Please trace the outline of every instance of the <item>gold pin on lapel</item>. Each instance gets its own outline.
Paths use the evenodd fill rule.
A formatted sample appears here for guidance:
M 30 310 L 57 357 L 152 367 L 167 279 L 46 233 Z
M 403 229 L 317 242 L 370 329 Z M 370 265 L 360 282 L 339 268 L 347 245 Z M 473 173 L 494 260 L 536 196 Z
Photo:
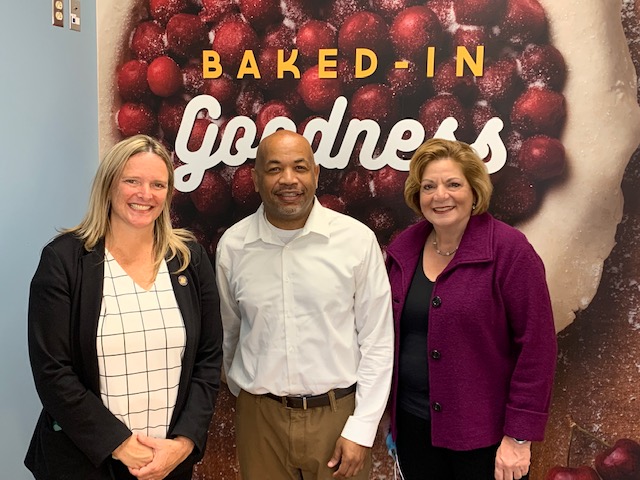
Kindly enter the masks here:
M 188 280 L 186 276 L 184 275 L 180 275 L 178 278 L 178 282 L 181 286 L 185 286 L 188 284 Z

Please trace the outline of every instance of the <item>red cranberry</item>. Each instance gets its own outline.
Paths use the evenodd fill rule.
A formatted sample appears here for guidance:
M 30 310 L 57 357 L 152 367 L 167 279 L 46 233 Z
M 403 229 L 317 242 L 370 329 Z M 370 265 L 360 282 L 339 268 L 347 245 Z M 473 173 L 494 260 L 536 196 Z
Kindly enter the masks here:
M 153 135 L 157 128 L 157 121 L 154 113 L 146 104 L 126 102 L 122 105 L 116 115 L 118 128 L 126 137 L 141 134 Z
M 184 13 L 173 16 L 168 22 L 166 28 L 168 49 L 175 54 L 182 57 L 195 56 L 205 48 L 208 38 L 208 32 L 201 20 L 199 16 Z
M 418 118 L 425 129 L 426 138 L 432 138 L 444 120 L 449 117 L 455 118 L 458 123 L 458 128 L 455 133 L 456 138 L 460 140 L 467 139 L 469 131 L 469 123 L 466 110 L 457 98 L 452 95 L 446 94 L 440 94 L 426 101 L 420 108 Z
M 257 113 L 264 104 L 265 102 L 264 95 L 260 89 L 253 83 L 245 83 L 236 100 L 236 110 L 237 114 L 254 118 Z
M 230 206 L 231 194 L 229 186 L 222 176 L 217 171 L 207 170 L 199 187 L 191 193 L 191 198 L 196 209 L 200 212 L 208 216 L 213 217 L 227 213 Z
M 475 137 L 479 134 L 489 120 L 495 117 L 500 117 L 499 113 L 492 107 L 484 102 L 475 104 L 471 109 L 470 116 L 471 123 Z
M 518 156 L 518 163 L 523 172 L 535 180 L 544 180 L 559 176 L 563 173 L 565 166 L 565 150 L 563 145 L 558 139 L 543 135 L 538 135 L 526 139 L 523 143 Z
M 256 50 L 260 41 L 255 31 L 249 24 L 238 19 L 234 19 L 223 23 L 216 29 L 214 39 L 212 43 L 213 50 L 217 51 L 220 56 L 223 68 L 228 66 L 237 67 L 242 59 L 244 54 L 245 50 Z
M 318 197 L 318 201 L 319 201 L 321 205 L 325 207 L 343 214 L 346 213 L 346 205 L 344 201 L 339 197 L 335 195 L 329 194 L 325 194 Z
M 371 7 L 378 13 L 387 19 L 392 21 L 402 10 L 422 3 L 421 0 L 371 0 Z
M 139 60 L 131 60 L 123 65 L 118 72 L 117 79 L 118 90 L 123 100 L 128 101 L 139 101 L 143 99 L 151 93 L 147 81 L 147 71 L 148 67 L 147 63 Z
M 203 118 L 199 118 L 195 120 L 187 145 L 187 149 L 192 152 L 200 149 L 202 145 L 208 127 L 212 124 L 211 120 Z
M 496 217 L 507 222 L 512 222 L 524 219 L 534 211 L 537 206 L 538 198 L 535 185 L 518 169 L 510 166 L 506 166 L 502 169 L 500 182 L 495 187 L 491 203 L 491 209 Z
M 161 128 L 165 138 L 171 142 L 175 141 L 176 136 L 186 107 L 186 101 L 180 98 L 173 97 L 162 101 L 158 111 L 158 122 Z
M 425 88 L 427 81 L 425 74 L 419 70 L 415 62 L 411 61 L 408 61 L 408 68 L 399 69 L 392 66 L 387 70 L 386 77 L 386 82 L 395 97 L 408 97 L 417 93 L 420 89 Z
M 378 170 L 377 170 L 372 173 L 372 179 L 375 196 L 377 199 L 382 200 L 392 199 L 402 195 L 404 188 L 404 184 L 408 175 L 408 172 L 401 172 L 389 166 L 386 166 Z
M 317 58 L 319 49 L 337 48 L 337 33 L 335 28 L 327 22 L 316 20 L 309 20 L 300 27 L 296 36 L 296 45 L 301 55 L 308 58 Z
M 485 57 L 490 56 L 493 51 L 498 50 L 494 47 L 495 39 L 493 35 L 487 27 L 477 26 L 462 26 L 456 30 L 452 37 L 451 46 L 454 55 L 457 51 L 458 47 L 465 47 L 468 52 L 473 56 L 475 56 L 478 46 L 484 46 Z
M 201 0 L 202 4 L 202 9 L 199 14 L 203 21 L 212 23 L 220 21 L 225 16 L 235 11 L 237 7 L 234 0 Z
M 390 235 L 396 227 L 396 221 L 394 217 L 393 211 L 390 207 L 384 206 L 375 206 L 368 208 L 364 215 L 364 223 L 376 233 L 379 238 L 383 239 Z
M 425 53 L 427 46 L 439 44 L 442 34 L 442 30 L 438 18 L 433 11 L 426 7 L 422 6 L 415 6 L 406 9 L 399 14 L 391 25 L 390 32 L 391 41 L 395 49 L 397 55 L 403 58 L 412 58 Z
M 222 74 L 220 77 L 212 79 L 205 79 L 204 82 L 203 90 L 205 94 L 212 96 L 220 103 L 223 113 L 228 114 L 230 109 L 234 107 L 240 91 L 240 87 L 238 81 L 234 79 L 228 74 Z
M 388 26 L 381 16 L 368 11 L 363 11 L 355 13 L 347 18 L 343 23 L 338 34 L 338 45 L 340 53 L 350 58 L 355 58 L 356 48 L 361 48 L 364 46 L 374 51 L 379 56 L 384 55 L 388 49 L 389 33 Z
M 251 172 L 253 164 L 246 163 L 237 168 L 234 173 L 231 185 L 231 194 L 235 205 L 247 213 L 255 211 L 259 206 L 261 202 L 260 196 L 255 190 Z
M 351 209 L 363 201 L 368 199 L 372 196 L 370 184 L 370 172 L 362 167 L 357 167 L 345 173 L 340 182 L 340 196 Z
M 298 86 L 298 92 L 309 109 L 315 112 L 321 113 L 330 111 L 336 98 L 342 95 L 342 85 L 340 80 L 336 78 L 319 78 L 319 70 L 317 65 L 310 68 L 303 73 Z
M 155 58 L 166 53 L 166 46 L 164 38 L 165 34 L 165 29 L 157 23 L 152 21 L 140 23 L 135 29 L 131 41 L 131 50 L 138 59 L 149 62 Z
M 241 12 L 244 16 L 256 29 L 261 30 L 265 27 L 280 20 L 281 19 L 280 2 L 279 0 L 238 0 L 239 7 Z
M 367 0 L 333 0 L 329 2 L 329 10 L 325 15 L 326 20 L 337 28 L 340 28 L 345 20 L 356 12 L 367 10 L 369 6 Z
M 281 24 L 276 26 L 272 26 L 267 29 L 262 40 L 262 48 L 268 48 L 280 49 L 290 51 L 294 45 L 294 31 L 284 24 Z
M 500 35 L 508 42 L 514 45 L 523 46 L 529 43 L 544 43 L 547 33 L 547 21 L 544 9 L 537 0 L 507 0 L 507 6 L 505 16 L 500 24 Z
M 458 0 L 453 3 L 453 7 L 457 22 L 462 24 L 481 25 L 491 25 L 497 18 L 501 18 L 504 13 L 506 4 L 506 0 Z
M 562 94 L 547 89 L 537 88 L 529 88 L 515 101 L 511 114 L 511 121 L 514 127 L 518 129 L 523 133 L 527 135 L 542 133 L 551 136 L 558 137 L 564 125 L 566 114 L 565 100 Z
M 201 63 L 193 62 L 194 63 L 189 63 L 182 68 L 183 87 L 186 92 L 192 95 L 198 95 L 204 93 L 204 81 L 202 69 L 203 67 Z
M 511 59 L 505 58 L 489 64 L 485 68 L 482 76 L 476 78 L 477 84 L 481 97 L 491 102 L 495 103 L 511 99 L 520 87 L 519 79 L 516 62 Z
M 362 119 L 371 119 L 377 122 L 383 128 L 389 127 L 395 120 L 397 115 L 397 106 L 391 89 L 385 85 L 379 84 L 370 84 L 359 88 L 353 95 L 349 107 L 349 112 L 353 118 Z
M 188 5 L 187 0 L 149 0 L 149 10 L 152 17 L 162 24 L 166 24 L 171 17 L 187 9 Z
M 478 94 L 478 87 L 474 78 L 466 68 L 463 76 L 456 76 L 456 59 L 451 60 L 441 63 L 436 70 L 433 80 L 433 84 L 434 90 L 438 93 L 448 93 L 454 95 L 465 104 L 470 104 L 475 100 Z
M 556 48 L 551 45 L 540 45 L 530 44 L 525 49 L 520 56 L 521 70 L 522 77 L 526 82 L 551 89 L 556 91 L 560 91 L 564 85 L 566 77 L 566 65 L 563 56 Z
M 294 120 L 293 112 L 290 109 L 283 101 L 277 100 L 270 100 L 263 105 L 258 112 L 256 118 L 257 135 L 260 139 L 265 127 L 270 120 L 277 117 L 285 117 Z
M 152 61 L 148 68 L 147 75 L 147 80 L 151 91 L 158 96 L 163 97 L 169 97 L 175 94 L 182 87 L 182 78 L 180 68 L 173 59 L 167 56 L 161 56 Z

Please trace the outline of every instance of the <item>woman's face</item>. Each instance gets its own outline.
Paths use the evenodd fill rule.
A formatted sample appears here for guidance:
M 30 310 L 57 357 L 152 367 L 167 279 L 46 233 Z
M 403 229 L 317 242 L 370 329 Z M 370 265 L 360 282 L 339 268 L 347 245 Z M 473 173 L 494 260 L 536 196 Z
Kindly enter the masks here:
M 117 225 L 131 228 L 153 228 L 154 222 L 161 214 L 165 204 L 168 188 L 168 173 L 166 165 L 162 158 L 152 152 L 141 152 L 129 158 L 122 172 L 120 178 L 116 179 L 112 188 L 111 199 L 112 206 L 110 219 L 113 227 Z
M 459 164 L 450 158 L 433 160 L 425 167 L 421 177 L 420 200 L 420 207 L 423 215 L 435 227 L 454 227 L 459 226 L 464 228 L 471 215 L 474 198 L 472 190 Z

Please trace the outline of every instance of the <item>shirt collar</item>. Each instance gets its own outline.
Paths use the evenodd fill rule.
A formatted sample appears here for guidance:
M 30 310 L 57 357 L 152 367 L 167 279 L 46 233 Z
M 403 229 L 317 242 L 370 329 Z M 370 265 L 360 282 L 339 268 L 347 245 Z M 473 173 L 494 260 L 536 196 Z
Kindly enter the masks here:
M 264 204 L 261 204 L 252 219 L 244 239 L 245 245 L 258 241 L 279 245 L 283 245 L 283 243 L 277 236 L 272 229 L 269 228 L 264 211 Z M 320 204 L 316 197 L 314 197 L 314 204 L 300 235 L 300 237 L 311 234 L 316 234 L 328 238 L 330 237 L 330 221 L 327 213 L 327 209 Z

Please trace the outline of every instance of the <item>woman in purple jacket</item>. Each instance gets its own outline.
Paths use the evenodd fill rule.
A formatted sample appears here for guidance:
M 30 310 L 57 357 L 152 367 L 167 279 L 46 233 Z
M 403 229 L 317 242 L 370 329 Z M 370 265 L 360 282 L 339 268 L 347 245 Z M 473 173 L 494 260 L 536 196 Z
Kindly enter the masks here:
M 531 441 L 542 441 L 547 420 L 556 359 L 556 337 L 543 263 L 523 234 L 487 214 L 492 187 L 485 165 L 471 147 L 461 142 L 433 139 L 423 144 L 412 157 L 404 194 L 406 203 L 425 219 L 401 233 L 387 248 L 387 264 L 392 290 L 396 341 L 391 426 L 404 479 L 455 480 L 507 480 L 528 478 Z

